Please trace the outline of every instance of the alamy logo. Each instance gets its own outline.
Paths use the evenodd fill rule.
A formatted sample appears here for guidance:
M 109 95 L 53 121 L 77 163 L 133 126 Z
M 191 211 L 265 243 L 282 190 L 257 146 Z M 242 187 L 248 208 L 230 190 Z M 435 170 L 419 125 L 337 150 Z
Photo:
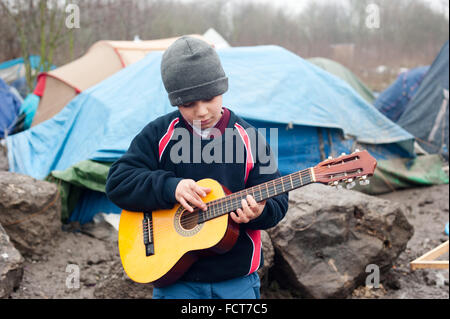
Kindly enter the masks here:
M 74 264 L 68 264 L 66 267 L 66 272 L 70 274 L 66 277 L 66 287 L 70 289 L 79 289 L 80 287 L 80 269 L 78 265 Z
M 80 28 L 80 9 L 78 5 L 74 4 L 68 4 L 65 9 L 65 12 L 69 14 L 66 18 L 65 23 L 66 27 L 70 29 L 76 28 Z
M 366 273 L 370 273 L 366 278 L 365 285 L 366 283 L 366 287 L 375 288 L 380 288 L 380 273 L 379 266 L 374 264 L 368 264 L 365 269 Z
M 189 130 L 181 127 L 174 128 L 169 141 L 173 141 L 169 155 L 172 162 L 176 164 L 183 163 L 204 163 L 208 164 L 215 163 L 242 163 L 252 167 L 256 158 L 261 165 L 259 174 L 274 174 L 277 170 L 277 164 L 275 159 L 278 157 L 278 132 L 277 128 L 269 128 L 270 138 L 270 147 L 266 146 L 269 144 L 265 137 L 267 132 L 265 128 L 256 129 L 252 128 L 244 129 L 240 126 L 235 128 L 226 128 L 223 135 L 218 128 L 209 128 L 207 141 L 198 134 L 190 134 Z M 164 152 L 166 145 L 160 146 L 161 151 Z M 162 153 L 160 153 L 160 158 L 162 157 Z
M 370 3 L 372 4 L 367 5 L 366 10 L 367 15 L 365 20 L 365 24 L 368 29 L 379 29 L 380 27 L 380 9 L 378 5 L 374 3 Z

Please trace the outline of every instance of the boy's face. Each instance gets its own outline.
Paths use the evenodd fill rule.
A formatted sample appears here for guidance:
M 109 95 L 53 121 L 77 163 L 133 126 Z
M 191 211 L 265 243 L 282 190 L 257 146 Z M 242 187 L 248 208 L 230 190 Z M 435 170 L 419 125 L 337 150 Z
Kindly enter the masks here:
M 222 106 L 222 94 L 209 100 L 202 100 L 196 101 L 183 105 L 178 106 L 180 112 L 185 120 L 189 122 L 192 125 L 197 124 L 201 123 L 201 129 L 206 129 L 211 127 L 221 118 Z

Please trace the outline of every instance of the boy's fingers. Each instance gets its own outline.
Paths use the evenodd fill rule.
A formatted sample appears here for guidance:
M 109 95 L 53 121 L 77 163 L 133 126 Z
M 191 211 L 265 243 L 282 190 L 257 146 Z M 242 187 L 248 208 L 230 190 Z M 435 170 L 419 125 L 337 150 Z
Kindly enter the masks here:
M 180 198 L 180 200 L 179 201 L 182 206 L 187 210 L 191 212 L 193 212 L 193 208 L 189 205 L 188 204 L 185 200 L 184 198 Z
M 199 195 L 195 192 L 190 192 L 185 195 L 185 198 L 193 204 L 196 204 L 197 207 L 199 203 L 202 203 L 202 201 Z
M 195 192 L 192 194 L 190 194 L 190 198 L 192 199 L 191 203 L 195 205 L 195 206 L 200 208 L 204 210 L 206 210 L 207 206 L 203 201 L 200 196 L 196 193 Z
M 230 215 L 234 222 L 239 223 L 237 224 L 242 223 L 243 223 L 243 221 L 241 217 L 239 216 L 237 211 L 235 212 L 231 212 Z
M 234 222 L 239 223 L 240 223 L 238 216 L 234 213 L 236 212 L 232 212 L 231 211 L 230 216 L 233 220 Z
M 249 219 L 246 215 L 242 209 L 238 208 L 236 211 L 236 215 L 238 216 L 240 222 L 242 223 L 246 223 L 250 220 Z
M 196 185 L 195 189 L 194 190 L 197 194 L 203 197 L 204 197 L 212 190 L 209 188 L 203 187 Z
M 255 214 L 254 210 L 255 208 L 251 206 L 249 206 L 249 203 L 244 199 L 242 199 L 242 205 L 243 213 L 247 218 L 251 217 L 253 218 Z
M 207 194 L 211 192 L 211 188 L 203 187 L 202 186 L 203 191 Z
M 195 194 L 187 194 L 185 197 L 190 203 L 191 204 L 197 207 L 204 209 L 206 208 L 206 204 L 202 201 L 198 195 L 194 193 Z
M 248 208 L 248 204 L 246 200 L 244 199 L 241 200 L 242 208 L 243 210 Z
M 246 197 L 248 203 L 251 208 L 253 208 L 257 207 L 257 203 L 254 198 L 250 195 L 247 195 L 247 199 Z

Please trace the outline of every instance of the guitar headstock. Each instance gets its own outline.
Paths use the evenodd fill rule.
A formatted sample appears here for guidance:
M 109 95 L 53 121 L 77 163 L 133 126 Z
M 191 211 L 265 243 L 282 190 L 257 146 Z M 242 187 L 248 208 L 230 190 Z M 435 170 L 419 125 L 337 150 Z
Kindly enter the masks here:
M 330 158 L 320 163 L 313 168 L 316 182 L 327 184 L 333 186 L 339 186 L 341 182 L 347 183 L 347 188 L 351 188 L 355 185 L 355 181 L 358 179 L 361 185 L 367 185 L 369 182 L 368 177 L 373 176 L 377 163 L 377 162 L 366 150 L 362 151 L 356 150 L 356 151 L 348 155 L 343 154 L 336 158 Z

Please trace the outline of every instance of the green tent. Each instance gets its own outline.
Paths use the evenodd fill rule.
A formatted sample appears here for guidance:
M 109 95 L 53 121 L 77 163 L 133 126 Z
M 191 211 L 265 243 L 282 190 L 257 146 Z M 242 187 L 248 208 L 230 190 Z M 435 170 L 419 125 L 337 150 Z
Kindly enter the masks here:
M 86 160 L 78 163 L 63 171 L 52 171 L 46 179 L 48 181 L 58 184 L 61 196 L 62 208 L 62 220 L 67 221 L 83 193 L 83 190 L 87 189 L 98 192 L 105 193 L 106 178 L 110 167 L 112 163 L 97 162 L 90 160 Z
M 306 59 L 313 64 L 334 75 L 347 82 L 355 91 L 359 93 L 361 97 L 367 101 L 368 103 L 373 104 L 375 98 L 371 90 L 355 75 L 348 69 L 342 65 L 336 62 L 329 59 L 318 57 Z
M 439 155 L 433 154 L 431 155 L 422 155 L 412 159 L 404 158 L 400 158 L 378 161 L 374 176 L 370 180 L 369 186 L 358 186 L 354 189 L 368 194 L 375 195 L 408 188 L 446 184 L 450 183 L 448 173 L 443 169 L 444 163 L 442 159 Z

